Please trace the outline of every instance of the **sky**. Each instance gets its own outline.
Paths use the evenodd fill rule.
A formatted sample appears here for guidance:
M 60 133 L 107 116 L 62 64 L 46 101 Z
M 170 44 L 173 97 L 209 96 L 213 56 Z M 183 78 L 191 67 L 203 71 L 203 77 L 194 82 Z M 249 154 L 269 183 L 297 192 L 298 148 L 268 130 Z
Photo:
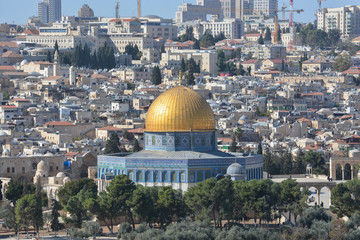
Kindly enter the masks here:
M 0 23 L 5 23 L 26 24 L 27 20 L 31 16 L 37 16 L 37 4 L 41 0 L 0 0 Z M 94 11 L 96 16 L 113 17 L 115 14 L 115 6 L 116 0 L 62 0 L 62 15 L 71 16 L 77 15 L 77 13 L 83 4 L 88 4 Z M 142 15 L 157 15 L 166 18 L 174 18 L 177 6 L 181 4 L 183 0 L 142 0 Z M 318 6 L 317 0 L 294 0 L 294 9 L 304 9 L 304 12 L 300 14 L 294 14 L 294 20 L 300 22 L 311 22 L 315 20 L 314 14 Z M 136 15 L 137 0 L 120 0 L 120 16 L 130 17 Z M 338 7 L 348 5 L 360 5 L 360 0 L 328 0 L 322 3 L 322 7 Z M 279 0 L 279 9 L 283 4 L 284 1 L 287 6 L 289 1 Z M 184 0 L 188 3 L 195 3 L 195 0 Z

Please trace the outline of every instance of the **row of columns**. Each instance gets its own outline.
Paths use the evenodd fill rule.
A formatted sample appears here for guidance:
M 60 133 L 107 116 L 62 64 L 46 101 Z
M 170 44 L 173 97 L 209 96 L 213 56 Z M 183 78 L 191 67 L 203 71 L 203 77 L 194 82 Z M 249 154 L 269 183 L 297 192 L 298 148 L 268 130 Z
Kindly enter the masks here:
M 342 177 L 341 181 L 342 179 L 344 182 L 345 178 L 345 167 L 343 166 L 341 166 Z M 355 179 L 354 178 L 354 167 L 351 165 L 350 164 L 351 170 L 351 180 Z

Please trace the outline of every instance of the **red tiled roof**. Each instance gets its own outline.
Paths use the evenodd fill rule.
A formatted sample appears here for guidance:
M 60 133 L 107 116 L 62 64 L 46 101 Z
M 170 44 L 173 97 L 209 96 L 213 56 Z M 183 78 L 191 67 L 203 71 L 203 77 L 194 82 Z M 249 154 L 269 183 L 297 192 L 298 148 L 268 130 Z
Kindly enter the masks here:
M 69 152 L 64 154 L 66 155 L 64 156 L 75 156 L 81 153 L 79 152 Z
M 216 140 L 220 141 L 225 142 L 232 142 L 232 139 L 230 138 L 219 138 Z
M 18 46 L 19 45 L 15 42 L 7 41 L 3 41 L 5 42 L 0 42 L 0 47 L 4 47 L 5 46 L 13 48 L 17 48 Z
M 2 107 L 5 109 L 15 109 L 18 108 L 14 105 L 3 105 Z
M 15 70 L 14 66 L 0 66 L 0 70 L 7 70 L 7 71 L 11 70 Z
M 107 127 L 100 128 L 97 130 L 111 131 L 120 131 L 123 129 L 111 126 L 105 126 Z
M 15 99 L 11 99 L 11 101 L 18 102 L 30 102 L 30 100 L 21 98 L 13 98 Z
M 43 125 L 46 126 L 74 126 L 76 125 L 70 122 L 60 121 L 54 121 L 52 122 L 48 122 Z
M 352 67 L 343 72 L 345 74 L 360 74 L 360 67 Z
M 2 54 L 3 59 L 4 58 L 10 58 L 8 57 L 17 58 L 22 58 L 23 56 L 13 51 L 8 51 Z
M 138 129 L 133 129 L 127 131 L 130 133 L 144 133 L 144 129 L 142 128 L 136 128 Z
M 252 59 L 248 60 L 242 63 L 243 64 L 254 64 L 258 62 L 258 60 L 256 59 Z

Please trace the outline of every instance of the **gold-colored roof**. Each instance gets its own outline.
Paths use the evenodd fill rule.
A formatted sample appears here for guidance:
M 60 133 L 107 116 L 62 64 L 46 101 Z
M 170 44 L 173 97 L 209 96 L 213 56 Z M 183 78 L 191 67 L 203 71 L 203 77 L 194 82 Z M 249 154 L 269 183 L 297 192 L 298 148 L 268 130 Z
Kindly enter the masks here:
M 216 125 L 214 116 L 211 108 L 204 98 L 199 94 L 187 87 L 183 86 L 177 86 L 166 91 L 156 98 L 154 102 L 151 105 L 147 113 L 145 124 L 145 132 L 177 132 L 200 131 L 214 131 Z

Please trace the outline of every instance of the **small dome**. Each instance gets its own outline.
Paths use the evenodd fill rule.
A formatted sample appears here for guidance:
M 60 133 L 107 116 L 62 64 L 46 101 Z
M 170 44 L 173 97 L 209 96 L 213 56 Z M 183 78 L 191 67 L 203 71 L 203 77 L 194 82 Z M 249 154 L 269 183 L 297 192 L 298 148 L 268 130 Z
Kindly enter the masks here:
M 37 165 L 37 171 L 47 171 L 48 169 L 48 164 L 43 160 L 41 160 Z
M 63 180 L 63 184 L 67 183 L 67 182 L 71 181 L 71 178 L 67 177 L 66 176 Z
M 307 167 L 312 167 L 312 165 L 311 164 L 307 164 Z
M 240 175 L 246 174 L 245 173 L 245 168 L 241 165 L 238 163 L 234 163 L 232 164 L 227 168 L 227 172 L 226 173 L 231 176 Z
M 44 156 L 54 156 L 54 154 L 50 152 L 46 152 L 48 153 L 44 154 Z
M 21 61 L 20 65 L 23 66 L 27 63 L 29 62 L 26 60 L 22 60 L 24 61 Z
M 243 116 L 241 116 L 240 120 L 248 120 L 248 116 L 247 118 L 244 114 Z
M 63 172 L 58 172 L 60 173 L 57 173 L 56 177 L 59 178 L 65 178 L 66 176 L 67 175 Z
M 0 136 L 7 136 L 6 132 L 2 131 L 0 131 Z

